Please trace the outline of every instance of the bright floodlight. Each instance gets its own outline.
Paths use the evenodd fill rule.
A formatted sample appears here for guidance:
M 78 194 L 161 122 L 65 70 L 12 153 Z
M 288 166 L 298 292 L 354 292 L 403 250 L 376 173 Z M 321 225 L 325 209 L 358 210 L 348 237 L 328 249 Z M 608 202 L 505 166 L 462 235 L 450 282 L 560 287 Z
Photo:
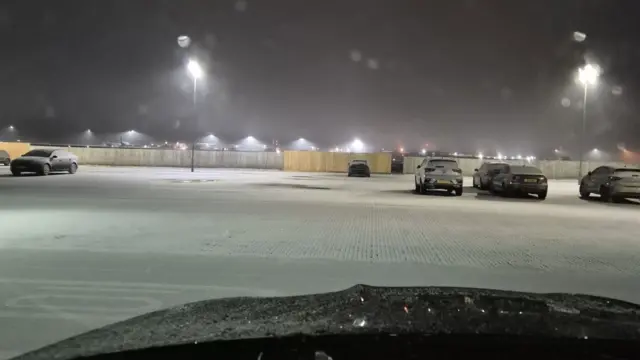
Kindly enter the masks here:
M 298 141 L 303 142 L 305 141 L 305 139 L 301 137 L 301 138 L 298 139 Z
M 135 133 L 135 130 L 130 130 L 127 132 L 131 134 Z
M 10 129 L 8 130 L 13 130 L 14 128 L 13 124 L 12 126 L 11 124 L 8 128 Z
M 598 152 L 598 150 L 599 149 L 595 148 L 594 147 L 593 152 Z
M 256 140 L 253 136 L 249 135 L 246 139 L 249 141 L 254 141 Z
M 484 154 L 480 153 L 479 152 L 478 157 L 481 161 L 483 159 L 483 155 Z
M 352 146 L 351 146 L 356 152 L 358 151 L 362 151 L 364 147 L 364 145 L 361 140 L 360 140 L 356 138 L 352 143 Z
M 198 79 L 202 77 L 203 73 L 203 71 L 200 65 L 197 61 L 193 60 L 189 60 L 188 65 L 187 63 L 187 68 L 189 72 L 193 78 Z
M 422 155 L 426 154 L 426 149 L 421 149 L 421 153 Z
M 517 159 L 522 159 L 522 157 L 523 156 L 519 155 L 518 154 Z
M 599 74 L 599 67 L 588 64 L 578 70 L 578 80 L 584 85 L 596 85 Z

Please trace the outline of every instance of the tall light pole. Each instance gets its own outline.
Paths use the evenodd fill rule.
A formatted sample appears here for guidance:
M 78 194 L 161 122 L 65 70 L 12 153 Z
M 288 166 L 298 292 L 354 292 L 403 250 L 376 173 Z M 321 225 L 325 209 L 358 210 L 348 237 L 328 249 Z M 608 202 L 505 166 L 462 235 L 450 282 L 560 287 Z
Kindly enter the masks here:
M 580 181 L 582 177 L 582 169 L 584 153 L 584 145 L 586 128 L 587 110 L 588 89 L 590 85 L 596 85 L 599 74 L 599 67 L 588 64 L 578 70 L 578 79 L 580 83 L 582 83 L 584 89 L 582 123 L 582 127 L 579 145 L 579 166 L 578 181 Z
M 203 71 L 200 65 L 196 60 L 190 59 L 187 65 L 187 69 L 193 79 L 193 99 L 194 117 L 196 113 L 197 95 L 197 80 L 203 76 Z M 194 172 L 195 162 L 195 151 L 196 141 L 195 139 L 192 145 L 191 162 L 191 172 Z

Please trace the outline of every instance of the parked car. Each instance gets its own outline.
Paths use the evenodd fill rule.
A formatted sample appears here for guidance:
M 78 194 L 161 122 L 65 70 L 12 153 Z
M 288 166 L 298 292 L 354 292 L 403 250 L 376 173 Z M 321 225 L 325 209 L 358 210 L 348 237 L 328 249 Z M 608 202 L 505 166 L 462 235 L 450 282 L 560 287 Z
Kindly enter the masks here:
M 361 176 L 370 177 L 370 169 L 367 160 L 351 160 L 349 163 L 348 171 L 348 175 L 349 177 L 354 176 Z
M 417 170 L 415 174 L 415 189 L 417 193 L 423 194 L 430 190 L 445 190 L 454 193 L 457 197 L 463 194 L 463 180 L 462 173 L 456 160 L 450 159 L 424 159 L 422 163 L 417 166 Z
M 580 181 L 579 193 L 582 198 L 588 198 L 591 193 L 599 194 L 604 201 L 618 201 L 624 198 L 640 198 L 640 169 L 629 167 L 601 166 L 587 173 Z
M 489 190 L 494 193 L 499 193 L 507 196 L 521 194 L 536 194 L 540 200 L 544 200 L 547 196 L 548 187 L 548 183 L 547 179 L 539 168 L 533 166 L 523 165 L 508 165 L 501 170 L 499 174 L 494 175 Z
M 73 154 L 65 150 L 58 149 L 54 150 L 40 149 L 36 149 L 28 152 L 12 161 L 11 164 L 11 171 L 13 175 L 18 176 L 26 172 L 34 172 L 40 175 L 47 175 L 52 172 L 66 171 L 73 175 L 77 171 L 78 167 L 77 157 Z
M 494 176 L 500 173 L 508 164 L 501 162 L 484 162 L 480 168 L 474 169 L 475 173 L 473 175 L 473 187 L 478 188 L 482 190 L 488 190 Z
M 11 161 L 9 153 L 5 150 L 0 149 L 0 164 L 2 164 L 6 166 L 9 166 Z

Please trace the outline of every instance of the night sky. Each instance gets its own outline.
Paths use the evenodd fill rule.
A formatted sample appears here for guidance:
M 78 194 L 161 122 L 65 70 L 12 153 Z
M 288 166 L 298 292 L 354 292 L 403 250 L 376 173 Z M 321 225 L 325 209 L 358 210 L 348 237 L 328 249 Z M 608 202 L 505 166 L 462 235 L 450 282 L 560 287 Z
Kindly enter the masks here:
M 583 86 L 575 82 L 575 70 L 589 60 L 603 68 L 598 85 L 589 89 L 587 145 L 612 150 L 622 141 L 628 148 L 640 147 L 640 34 L 640 1 L 514 0 L 383 1 L 371 0 L 251 0 L 229 1 L 149 0 L 3 1 L 0 5 L 0 128 L 12 124 L 26 140 L 51 141 L 75 135 L 89 128 L 97 134 L 135 129 L 159 139 L 178 140 L 209 132 L 231 141 L 250 134 L 268 143 L 277 138 L 282 144 L 304 136 L 321 146 L 336 146 L 357 137 L 378 147 L 434 148 L 472 152 L 544 153 L 558 147 L 575 148 L 581 128 Z M 207 74 L 198 84 L 197 107 L 192 104 L 192 81 L 185 68 L 187 57 L 199 59 Z M 189 35 L 194 42 L 186 49 L 177 46 L 178 35 Z M 574 41 L 574 30 L 587 34 L 585 42 Z

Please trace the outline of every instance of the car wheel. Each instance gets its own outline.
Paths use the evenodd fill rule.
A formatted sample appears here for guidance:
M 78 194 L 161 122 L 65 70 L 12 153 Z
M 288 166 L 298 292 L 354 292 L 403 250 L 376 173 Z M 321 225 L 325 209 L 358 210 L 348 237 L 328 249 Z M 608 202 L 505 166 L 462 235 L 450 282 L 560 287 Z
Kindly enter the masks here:
M 11 170 L 11 171 L 14 177 L 15 176 L 20 176 L 21 174 L 21 172 L 17 170 Z
M 590 194 L 587 190 L 586 192 L 586 187 L 583 182 L 580 184 L 579 193 L 581 198 L 585 199 L 589 198 Z
M 457 196 L 461 196 L 463 193 L 463 189 L 461 188 L 457 189 L 455 189 L 455 195 Z
M 495 195 L 497 193 L 494 186 L 493 187 L 493 182 L 490 182 L 488 186 L 488 189 L 490 193 Z
M 348 177 L 352 177 L 352 174 L 350 173 L 348 173 Z
M 44 164 L 41 169 L 39 173 L 39 175 L 45 176 L 49 174 L 51 170 L 50 165 L 46 164 Z
M 502 183 L 501 195 L 502 194 L 504 196 L 510 196 L 512 195 L 512 191 L 509 188 L 505 183 Z
M 425 194 L 427 193 L 426 188 L 425 188 L 423 183 L 421 181 L 420 186 L 420 194 Z
M 538 195 L 537 195 L 539 200 L 545 200 L 547 196 L 547 191 L 543 191 L 545 192 L 538 193 Z
M 75 174 L 77 170 L 78 167 L 76 163 L 72 163 L 68 171 L 71 174 Z
M 5 166 L 9 166 L 10 165 L 10 161 L 8 158 L 4 163 Z
M 611 196 L 609 188 L 603 186 L 600 190 L 601 200 L 605 202 L 612 202 L 612 196 Z

